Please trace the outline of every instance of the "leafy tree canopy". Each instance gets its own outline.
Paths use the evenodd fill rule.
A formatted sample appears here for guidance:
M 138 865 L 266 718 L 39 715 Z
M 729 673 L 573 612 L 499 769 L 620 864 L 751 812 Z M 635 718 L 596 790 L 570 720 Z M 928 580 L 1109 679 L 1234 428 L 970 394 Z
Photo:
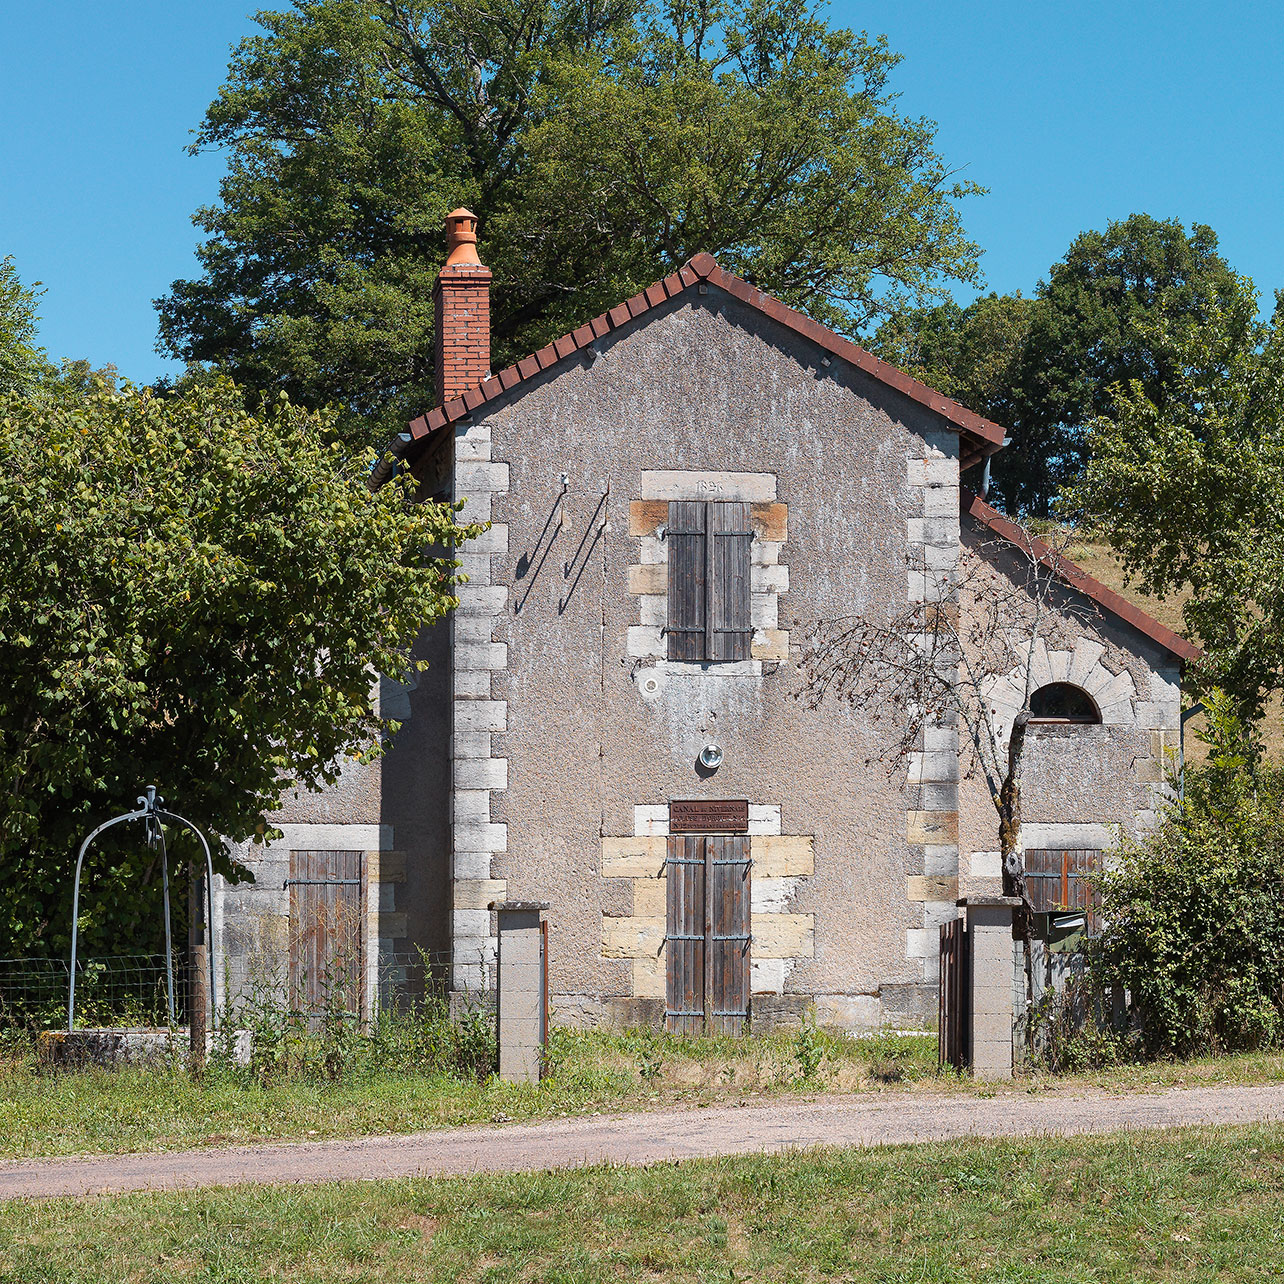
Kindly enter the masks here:
M 927 302 L 946 280 L 976 281 L 977 248 L 962 233 L 954 200 L 981 189 L 954 180 L 935 148 L 933 123 L 898 115 L 888 85 L 898 58 L 882 40 L 830 28 L 801 0 L 437 0 L 298 0 L 292 9 L 257 15 L 266 33 L 243 41 L 193 146 L 225 148 L 230 162 L 217 205 L 200 210 L 202 277 L 176 283 L 159 304 L 163 347 L 178 357 L 222 366 L 252 389 L 284 389 L 305 405 L 338 404 L 351 437 L 380 440 L 432 403 L 432 287 L 442 260 L 442 216 L 462 203 L 481 216 L 485 261 L 494 269 L 493 358 L 497 368 L 627 296 L 704 250 L 815 317 L 853 332 L 896 305 Z
M 900 312 L 880 324 L 872 346 L 876 352 L 941 392 L 999 424 L 1009 428 L 1021 414 L 1020 379 L 1034 320 L 1044 305 L 1036 299 L 991 293 L 963 308 L 952 300 L 928 308 Z M 1022 447 L 1015 442 L 1002 452 L 1004 458 Z
M 1259 717 L 1268 694 L 1284 689 L 1284 326 L 1284 302 L 1278 303 L 1272 323 L 1258 321 L 1258 299 L 1249 282 L 1240 279 L 1229 302 L 1197 329 L 1165 318 L 1150 333 L 1156 364 L 1167 372 L 1161 397 L 1139 378 L 1120 388 L 1116 410 L 1092 427 L 1086 472 L 1067 500 L 1100 528 L 1144 591 L 1163 596 L 1180 590 L 1190 595 L 1183 609 L 1188 628 L 1209 653 L 1199 672 L 1204 684 L 1223 686 L 1243 718 Z
M 452 533 L 451 507 L 409 503 L 406 477 L 370 493 L 363 461 L 349 461 L 326 416 L 297 410 L 282 395 L 260 416 L 246 413 L 242 391 L 222 382 L 168 398 L 98 383 L 87 393 L 61 382 L 40 398 L 0 398 L 0 724 L 0 854 L 6 910 L 0 922 L 0 950 L 10 956 L 63 947 L 69 922 L 71 879 L 77 843 L 97 822 L 131 808 L 141 787 L 155 782 L 172 805 L 211 833 L 236 841 L 260 834 L 285 791 L 332 783 L 347 757 L 378 754 L 383 724 L 372 696 L 371 673 L 403 677 L 412 666 L 410 647 L 420 629 L 452 606 L 453 563 L 425 556 Z M 139 920 L 138 833 L 101 854 L 85 948 L 102 948 L 107 926 L 138 942 L 158 924 Z
M 1155 404 L 1163 406 L 1178 375 L 1166 346 L 1154 340 L 1160 329 L 1174 336 L 1199 330 L 1237 295 L 1237 279 L 1217 250 L 1217 239 L 1211 228 L 1138 214 L 1079 236 L 1030 298 L 989 295 L 964 308 L 949 303 L 897 316 L 880 328 L 874 344 L 879 353 L 1010 430 L 1011 444 L 992 461 L 992 491 L 1009 512 L 1046 516 L 1058 491 L 1081 475 L 1088 424 L 1112 410 L 1114 385 L 1137 380 Z
M 11 256 L 0 257 L 0 395 L 26 392 L 50 369 L 44 352 L 36 345 L 37 325 L 37 290 L 23 285 Z

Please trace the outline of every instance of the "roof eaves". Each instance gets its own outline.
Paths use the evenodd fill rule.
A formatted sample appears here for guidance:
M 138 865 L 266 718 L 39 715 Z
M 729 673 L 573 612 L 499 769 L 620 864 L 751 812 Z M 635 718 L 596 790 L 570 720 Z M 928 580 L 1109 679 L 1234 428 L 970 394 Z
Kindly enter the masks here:
M 965 512 L 1007 541 L 1030 548 L 1039 561 L 1069 586 L 1086 595 L 1104 609 L 1129 624 L 1185 662 L 1202 658 L 1203 651 L 1097 580 L 1072 561 L 1049 547 L 1045 542 L 1029 536 L 1016 524 L 967 489 L 960 487 L 961 505 Z

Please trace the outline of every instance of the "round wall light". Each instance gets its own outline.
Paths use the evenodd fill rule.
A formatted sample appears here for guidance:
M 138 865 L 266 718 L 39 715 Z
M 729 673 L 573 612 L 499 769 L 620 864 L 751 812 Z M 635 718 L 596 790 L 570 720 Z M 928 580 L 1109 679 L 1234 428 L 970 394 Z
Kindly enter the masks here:
M 705 745 L 699 753 L 699 764 L 707 770 L 717 770 L 723 762 L 723 751 L 720 745 L 711 742 Z

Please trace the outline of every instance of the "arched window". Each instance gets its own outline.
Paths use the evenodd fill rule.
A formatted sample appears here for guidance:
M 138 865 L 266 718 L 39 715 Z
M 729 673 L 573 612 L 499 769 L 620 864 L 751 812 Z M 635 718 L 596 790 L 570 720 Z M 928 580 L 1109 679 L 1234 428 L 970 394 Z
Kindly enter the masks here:
M 1081 688 L 1070 683 L 1059 682 L 1046 685 L 1035 691 L 1031 698 L 1031 721 L 1037 723 L 1066 723 L 1097 724 L 1101 722 L 1100 713 L 1091 697 Z

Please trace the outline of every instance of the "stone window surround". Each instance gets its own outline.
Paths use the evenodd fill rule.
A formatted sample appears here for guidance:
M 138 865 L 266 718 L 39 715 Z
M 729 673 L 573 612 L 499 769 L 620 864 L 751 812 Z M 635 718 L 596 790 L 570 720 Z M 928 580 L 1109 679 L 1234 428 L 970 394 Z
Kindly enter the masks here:
M 801 881 L 814 875 L 814 838 L 810 835 L 782 835 L 779 804 L 750 804 L 749 815 L 751 874 L 751 994 L 782 994 L 787 976 L 800 959 L 815 956 L 815 915 L 791 913 L 788 908 Z M 634 806 L 634 835 L 627 837 L 604 836 L 601 841 L 603 878 L 627 878 L 633 882 L 633 914 L 625 916 L 603 915 L 602 958 L 631 961 L 630 994 L 637 998 L 665 999 L 666 874 L 669 804 Z
M 628 588 L 639 601 L 639 624 L 628 629 L 627 652 L 631 658 L 651 661 L 650 667 L 673 673 L 701 672 L 720 677 L 761 676 L 764 662 L 788 660 L 789 632 L 779 628 L 778 597 L 789 589 L 788 567 L 779 560 L 787 535 L 787 506 L 777 502 L 777 474 L 707 470 L 641 470 L 640 499 L 630 502 L 630 534 L 640 540 L 639 562 L 628 568 Z M 749 503 L 752 507 L 755 534 L 751 547 L 751 621 L 754 629 L 750 660 L 730 662 L 670 661 L 664 629 L 668 618 L 667 542 L 664 538 L 668 503 L 677 500 Z M 656 505 L 665 505 L 663 516 Z
M 1154 730 L 1172 729 L 1180 724 L 1180 690 L 1157 673 L 1151 673 L 1149 688 L 1143 696 L 1127 668 L 1114 671 L 1103 662 L 1108 648 L 1102 643 L 1088 636 L 1078 638 L 1071 648 L 1050 648 L 1043 636 L 1034 638 L 1030 674 L 1033 690 L 1052 683 L 1066 683 L 1082 688 L 1097 705 L 1101 718 L 1100 726 L 1137 727 Z M 1005 745 L 1014 718 L 1021 706 L 1024 690 L 1024 665 L 1017 665 L 1008 675 L 991 679 L 985 692 L 996 719 L 996 730 Z
M 1165 761 L 1180 739 L 1180 686 L 1152 670 L 1146 690 L 1140 692 L 1131 673 L 1125 667 L 1116 672 L 1105 665 L 1106 645 L 1086 635 L 1075 640 L 1072 648 L 1049 649 L 1044 638 L 1036 637 L 1030 675 L 1035 688 L 1051 682 L 1066 682 L 1082 687 L 1097 704 L 1101 717 L 1101 723 L 1058 727 L 1056 734 L 1092 736 L 1111 729 L 1148 730 L 1151 742 L 1151 755 L 1137 757 L 1134 766 L 1137 781 L 1147 786 L 1147 804 L 1133 813 L 1134 826 L 1140 833 L 1153 828 L 1170 794 L 1165 777 Z M 1023 698 L 1024 666 L 1017 666 L 1008 676 L 993 679 L 986 691 L 993 712 L 1000 751 L 1004 754 L 1012 724 Z M 1044 723 L 1031 725 L 1036 734 Z

